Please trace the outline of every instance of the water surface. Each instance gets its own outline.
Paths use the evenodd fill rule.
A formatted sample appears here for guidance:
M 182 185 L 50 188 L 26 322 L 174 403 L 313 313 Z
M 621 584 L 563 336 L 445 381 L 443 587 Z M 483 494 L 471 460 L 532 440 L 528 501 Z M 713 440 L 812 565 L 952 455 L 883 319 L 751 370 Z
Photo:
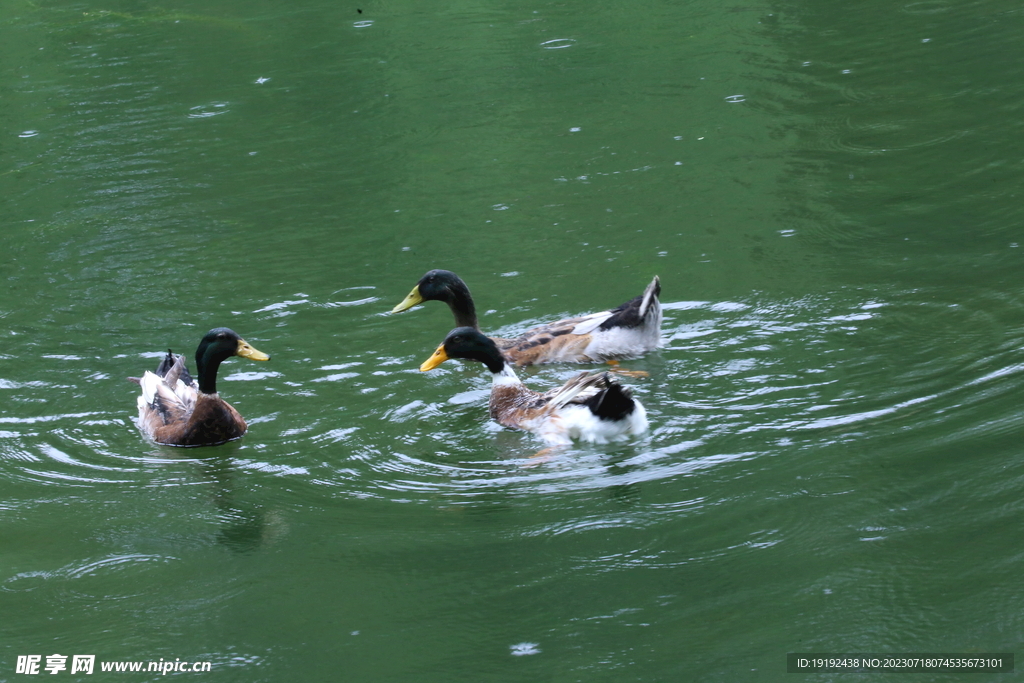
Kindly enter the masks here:
M 1008 3 L 543 4 L 531 6 L 291 3 L 96 4 L 0 1 L 0 338 L 0 642 L 0 680 L 13 679 L 18 655 L 95 654 L 98 661 L 211 661 L 207 680 L 523 681 L 783 680 L 787 652 L 1013 652 L 1020 641 L 1021 416 L 1024 352 L 1020 176 L 1021 10 Z M 387 315 L 428 268 L 455 269 L 473 288 L 484 329 L 497 334 L 622 303 L 662 277 L 665 348 L 626 365 L 651 377 L 629 381 L 650 412 L 651 432 L 626 444 L 575 447 L 539 460 L 540 441 L 487 422 L 487 376 L 478 365 L 450 363 L 427 375 L 416 370 L 453 324 L 440 303 Z M 251 422 L 243 440 L 212 449 L 177 450 L 148 443 L 135 428 L 135 377 L 171 348 L 189 355 L 206 329 L 226 324 L 274 358 L 264 365 L 235 359 L 222 366 L 220 390 Z M 550 365 L 522 372 L 529 385 L 544 390 L 574 375 L 578 366 Z

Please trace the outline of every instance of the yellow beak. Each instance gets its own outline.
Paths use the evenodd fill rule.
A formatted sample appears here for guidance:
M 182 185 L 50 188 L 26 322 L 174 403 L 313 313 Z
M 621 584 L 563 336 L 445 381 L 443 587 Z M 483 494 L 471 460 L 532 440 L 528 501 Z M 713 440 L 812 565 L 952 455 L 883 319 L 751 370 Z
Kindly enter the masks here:
M 444 345 L 442 343 L 436 350 L 433 355 L 421 364 L 420 371 L 425 372 L 433 369 L 445 361 L 449 359 L 444 349 Z
M 257 350 L 245 341 L 241 339 L 238 342 L 235 355 L 257 361 L 265 361 L 270 359 L 270 356 Z
M 417 285 L 404 300 L 392 309 L 391 313 L 397 313 L 402 312 L 419 304 L 423 303 L 424 300 L 420 293 Z

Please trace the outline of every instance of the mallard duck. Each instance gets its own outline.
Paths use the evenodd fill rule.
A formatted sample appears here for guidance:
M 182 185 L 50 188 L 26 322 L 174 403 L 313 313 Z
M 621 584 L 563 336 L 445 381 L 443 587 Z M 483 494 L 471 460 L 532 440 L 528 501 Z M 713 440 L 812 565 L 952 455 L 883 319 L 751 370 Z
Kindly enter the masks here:
M 489 403 L 491 417 L 502 426 L 531 432 L 539 436 L 550 445 L 567 445 L 574 439 L 595 443 L 606 443 L 644 432 L 648 426 L 645 407 L 631 395 L 631 391 L 617 382 L 606 372 L 594 374 L 580 373 L 558 388 L 542 393 L 527 388 L 519 379 L 494 341 L 468 325 L 452 330 L 430 358 L 420 366 L 420 371 L 429 371 L 452 357 L 482 362 L 492 374 L 493 380 Z
M 154 373 L 146 371 L 142 378 L 129 378 L 141 386 L 142 392 L 137 400 L 140 430 L 158 444 L 187 447 L 216 445 L 239 438 L 246 432 L 247 424 L 238 411 L 217 394 L 216 377 L 220 363 L 233 355 L 259 361 L 269 360 L 269 356 L 255 349 L 230 329 L 221 327 L 211 330 L 203 337 L 196 351 L 196 362 L 198 373 L 198 386 L 189 373 L 183 355 L 175 355 L 169 350 Z
M 662 318 L 660 300 L 660 280 L 656 275 L 643 294 L 613 309 L 535 327 L 514 339 L 493 339 L 507 359 L 519 366 L 555 362 L 598 362 L 612 359 L 636 357 L 661 346 L 660 330 Z M 427 300 L 443 301 L 451 308 L 457 327 L 469 327 L 479 330 L 474 302 L 464 281 L 451 271 L 431 270 L 423 276 L 407 297 L 391 310 L 393 314 L 404 311 Z

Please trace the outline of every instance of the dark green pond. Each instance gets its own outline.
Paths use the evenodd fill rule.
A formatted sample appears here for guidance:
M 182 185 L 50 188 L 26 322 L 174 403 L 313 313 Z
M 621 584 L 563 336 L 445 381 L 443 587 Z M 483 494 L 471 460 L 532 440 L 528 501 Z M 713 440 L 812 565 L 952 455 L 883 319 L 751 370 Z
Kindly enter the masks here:
M 16 672 L 19 656 L 96 655 L 96 674 L 59 672 L 53 680 L 163 680 L 161 673 L 100 673 L 100 661 L 210 661 L 210 672 L 175 674 L 204 681 L 865 681 L 858 674 L 786 674 L 787 652 L 1014 652 L 1023 640 L 1024 370 L 1024 9 L 1015 2 L 598 2 L 484 3 L 192 2 L 0 0 L 0 681 L 34 680 Z M 451 362 L 428 374 L 416 370 L 453 325 L 449 311 L 436 302 L 398 316 L 387 313 L 429 268 L 456 270 L 472 287 L 486 332 L 510 335 L 544 321 L 607 308 L 639 294 L 654 274 L 662 277 L 665 348 L 626 365 L 651 376 L 627 381 L 649 409 L 650 433 L 621 445 L 575 446 L 548 459 L 531 458 L 544 444 L 532 435 L 503 430 L 487 420 L 488 377 L 479 364 Z M 232 359 L 221 368 L 219 390 L 251 423 L 244 439 L 216 448 L 185 450 L 153 445 L 135 427 L 137 387 L 124 379 L 154 367 L 167 347 L 191 356 L 201 335 L 227 325 L 274 358 L 268 364 Z M 532 388 L 549 389 L 580 371 L 577 365 L 546 365 L 521 373 Z M 876 673 L 871 681 L 907 681 L 906 673 Z M 966 674 L 928 674 L 928 680 L 963 680 Z

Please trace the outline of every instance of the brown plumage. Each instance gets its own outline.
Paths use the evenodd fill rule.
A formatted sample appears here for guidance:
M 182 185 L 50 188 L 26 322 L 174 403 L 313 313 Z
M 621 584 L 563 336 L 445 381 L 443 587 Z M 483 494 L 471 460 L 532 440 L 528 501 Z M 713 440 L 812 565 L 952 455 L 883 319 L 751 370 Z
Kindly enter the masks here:
M 597 443 L 615 441 L 644 432 L 648 425 L 645 408 L 632 397 L 631 391 L 617 382 L 607 373 L 589 374 L 584 372 L 572 378 L 562 386 L 544 393 L 531 390 L 520 381 L 493 340 L 469 326 L 452 330 L 432 356 L 420 366 L 421 371 L 431 370 L 450 358 L 459 358 L 484 363 L 493 377 L 489 406 L 491 417 L 502 426 L 534 433 L 552 445 L 565 445 L 576 439 Z
M 537 423 L 545 420 L 556 423 L 560 420 L 560 412 L 567 405 L 584 405 L 597 394 L 619 385 L 606 373 L 593 374 L 586 372 L 582 372 L 566 381 L 563 385 L 542 393 L 530 389 L 520 382 L 503 383 L 499 381 L 492 388 L 489 403 L 490 417 L 500 424 L 509 428 L 531 430 Z
M 217 395 L 197 394 L 189 411 L 182 404 L 159 398 L 157 410 L 147 411 L 145 415 L 140 413 L 140 428 L 158 444 L 189 447 L 221 444 L 242 437 L 247 430 L 247 424 L 236 409 Z
M 498 347 L 507 358 L 516 365 L 521 367 L 530 365 L 561 361 L 574 362 L 601 361 L 616 355 L 596 354 L 592 358 L 586 351 L 593 341 L 593 334 L 573 334 L 572 330 L 587 319 L 586 317 L 567 319 L 532 328 L 519 337 L 513 339 L 493 338 Z

